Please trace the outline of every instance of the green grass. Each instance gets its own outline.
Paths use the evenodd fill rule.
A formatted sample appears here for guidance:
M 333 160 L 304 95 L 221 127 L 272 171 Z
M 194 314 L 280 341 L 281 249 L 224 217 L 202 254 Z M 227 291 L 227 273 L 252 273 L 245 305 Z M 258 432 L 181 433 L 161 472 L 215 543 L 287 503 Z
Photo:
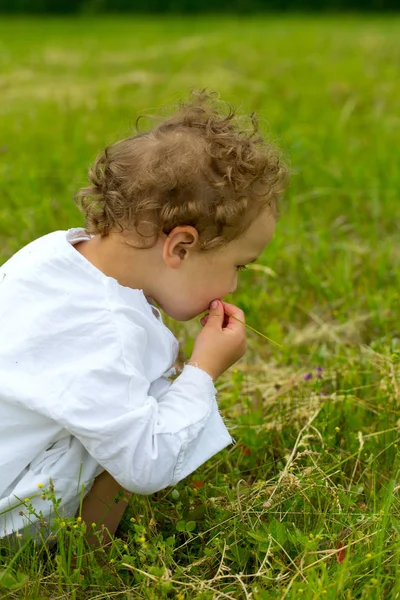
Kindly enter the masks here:
M 221 410 L 237 443 L 219 454 L 178 486 L 147 497 L 134 497 L 118 536 L 99 565 L 93 555 L 82 550 L 82 526 L 77 523 L 58 524 L 59 548 L 52 552 L 29 545 L 1 553 L 3 598 L 93 598 L 206 600 L 211 599 L 400 599 L 399 547 L 399 395 L 400 151 L 398 142 L 400 81 L 398 76 L 400 17 L 337 17 L 284 17 L 178 19 L 92 18 L 72 20 L 0 20 L 0 263 L 31 240 L 53 230 L 82 225 L 83 221 L 72 201 L 73 192 L 85 182 L 88 165 L 103 146 L 132 132 L 137 114 L 153 112 L 186 96 L 190 87 L 217 89 L 222 98 L 248 112 L 257 111 L 264 120 L 264 129 L 284 150 L 291 164 L 292 178 L 275 238 L 259 262 L 269 269 L 244 272 L 235 300 L 245 311 L 249 324 L 284 345 L 282 351 L 249 331 L 250 348 L 245 358 L 219 381 Z M 198 324 L 174 327 L 188 353 Z M 78 554 L 77 569 L 71 566 L 72 553 Z M 325 368 L 318 380 L 316 367 Z

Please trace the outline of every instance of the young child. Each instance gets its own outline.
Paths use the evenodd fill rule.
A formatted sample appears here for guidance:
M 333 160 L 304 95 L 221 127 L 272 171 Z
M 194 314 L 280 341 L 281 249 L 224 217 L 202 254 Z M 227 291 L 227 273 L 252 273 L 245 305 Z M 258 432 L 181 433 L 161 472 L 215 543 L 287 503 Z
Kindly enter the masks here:
M 180 481 L 233 441 L 218 411 L 214 381 L 245 353 L 246 343 L 243 312 L 222 299 L 236 289 L 238 272 L 260 255 L 273 235 L 278 200 L 286 186 L 288 170 L 275 147 L 267 143 L 258 135 L 254 118 L 250 129 L 243 129 L 234 113 L 224 114 L 213 96 L 200 91 L 152 130 L 122 140 L 105 149 L 90 171 L 90 185 L 77 192 L 76 202 L 86 216 L 86 227 L 53 232 L 26 245 L 0 268 L 0 537 L 28 531 L 52 519 L 52 504 L 42 493 L 52 485 L 56 498 L 61 498 L 60 511 L 69 517 L 79 513 L 87 523 L 104 524 L 110 534 L 114 533 L 127 504 L 118 492 L 150 494 Z M 203 327 L 195 341 L 193 354 L 175 381 L 169 381 L 179 344 L 164 324 L 158 307 L 172 318 L 183 322 L 210 310 L 201 320 Z

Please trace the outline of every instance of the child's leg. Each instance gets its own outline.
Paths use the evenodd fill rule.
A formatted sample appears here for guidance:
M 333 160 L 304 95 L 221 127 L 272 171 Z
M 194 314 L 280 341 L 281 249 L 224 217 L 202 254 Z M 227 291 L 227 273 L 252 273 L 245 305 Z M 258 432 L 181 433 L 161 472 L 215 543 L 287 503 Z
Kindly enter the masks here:
M 130 497 L 131 493 L 124 490 L 111 476 L 108 472 L 105 471 L 97 477 L 90 491 L 83 501 L 81 516 L 87 525 L 88 539 L 89 544 L 94 548 L 106 543 L 110 541 L 110 535 L 114 534 L 127 506 L 127 500 Z M 97 529 L 101 529 L 101 524 L 106 527 L 95 535 L 91 535 L 92 527 L 92 523 L 96 523 Z

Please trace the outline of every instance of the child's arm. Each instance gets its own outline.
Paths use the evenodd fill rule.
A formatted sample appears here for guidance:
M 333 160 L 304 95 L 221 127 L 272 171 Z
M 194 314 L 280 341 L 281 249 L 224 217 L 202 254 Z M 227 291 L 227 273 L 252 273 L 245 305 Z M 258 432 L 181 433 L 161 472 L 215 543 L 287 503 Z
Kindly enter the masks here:
M 97 389 L 98 397 L 92 399 L 89 390 L 83 390 L 79 399 L 74 395 L 64 394 L 63 407 L 55 408 L 51 416 L 81 442 L 97 462 L 123 487 L 129 491 L 144 494 L 149 494 L 176 483 L 192 472 L 212 456 L 233 442 L 218 411 L 212 378 L 204 371 L 188 364 L 180 376 L 174 381 L 164 395 L 157 399 L 149 395 L 149 383 L 139 370 L 131 377 L 116 376 L 115 385 L 109 388 Z
M 54 416 L 71 434 L 78 438 L 97 462 L 104 467 L 121 486 L 130 491 L 143 494 L 149 494 L 176 483 L 191 473 L 212 456 L 228 445 L 232 440 L 219 414 L 212 377 L 202 368 L 186 364 L 181 375 L 174 381 L 163 395 L 157 399 L 148 394 L 150 386 L 144 375 L 139 354 L 134 374 L 117 373 L 108 375 L 99 372 L 99 381 L 104 383 L 103 387 L 96 386 L 98 398 L 91 397 L 93 390 L 81 385 L 79 398 L 77 389 L 70 395 L 65 393 L 62 406 L 55 410 Z M 223 304 L 219 303 L 218 307 L 210 312 L 209 320 L 196 341 L 192 361 L 210 369 L 216 376 L 244 351 L 244 326 L 231 319 L 224 325 Z

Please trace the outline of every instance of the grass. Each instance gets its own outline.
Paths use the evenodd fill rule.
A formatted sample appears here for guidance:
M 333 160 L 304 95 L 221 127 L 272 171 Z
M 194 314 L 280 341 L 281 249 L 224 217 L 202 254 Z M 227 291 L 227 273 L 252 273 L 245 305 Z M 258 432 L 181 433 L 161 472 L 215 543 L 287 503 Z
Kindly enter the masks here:
M 236 444 L 220 453 L 179 485 L 148 497 L 134 497 L 116 539 L 100 561 L 83 547 L 82 523 L 57 521 L 58 551 L 30 544 L 1 552 L 1 597 L 30 599 L 93 598 L 206 600 L 211 599 L 400 599 L 399 492 L 399 359 L 399 285 L 400 153 L 398 141 L 400 84 L 398 79 L 400 17 L 335 15 L 331 17 L 163 18 L 2 19 L 0 23 L 0 114 L 0 263 L 31 240 L 52 231 L 83 224 L 70 198 L 85 181 L 87 167 L 101 147 L 132 132 L 137 114 L 154 111 L 185 96 L 190 86 L 217 89 L 228 102 L 262 115 L 265 131 L 284 149 L 292 168 L 292 180 L 274 241 L 254 269 L 243 274 L 234 301 L 244 309 L 249 324 L 284 346 L 282 350 L 249 331 L 250 348 L 245 358 L 219 381 L 219 404 Z M 193 323 L 175 328 L 184 352 L 189 353 L 199 324 Z

